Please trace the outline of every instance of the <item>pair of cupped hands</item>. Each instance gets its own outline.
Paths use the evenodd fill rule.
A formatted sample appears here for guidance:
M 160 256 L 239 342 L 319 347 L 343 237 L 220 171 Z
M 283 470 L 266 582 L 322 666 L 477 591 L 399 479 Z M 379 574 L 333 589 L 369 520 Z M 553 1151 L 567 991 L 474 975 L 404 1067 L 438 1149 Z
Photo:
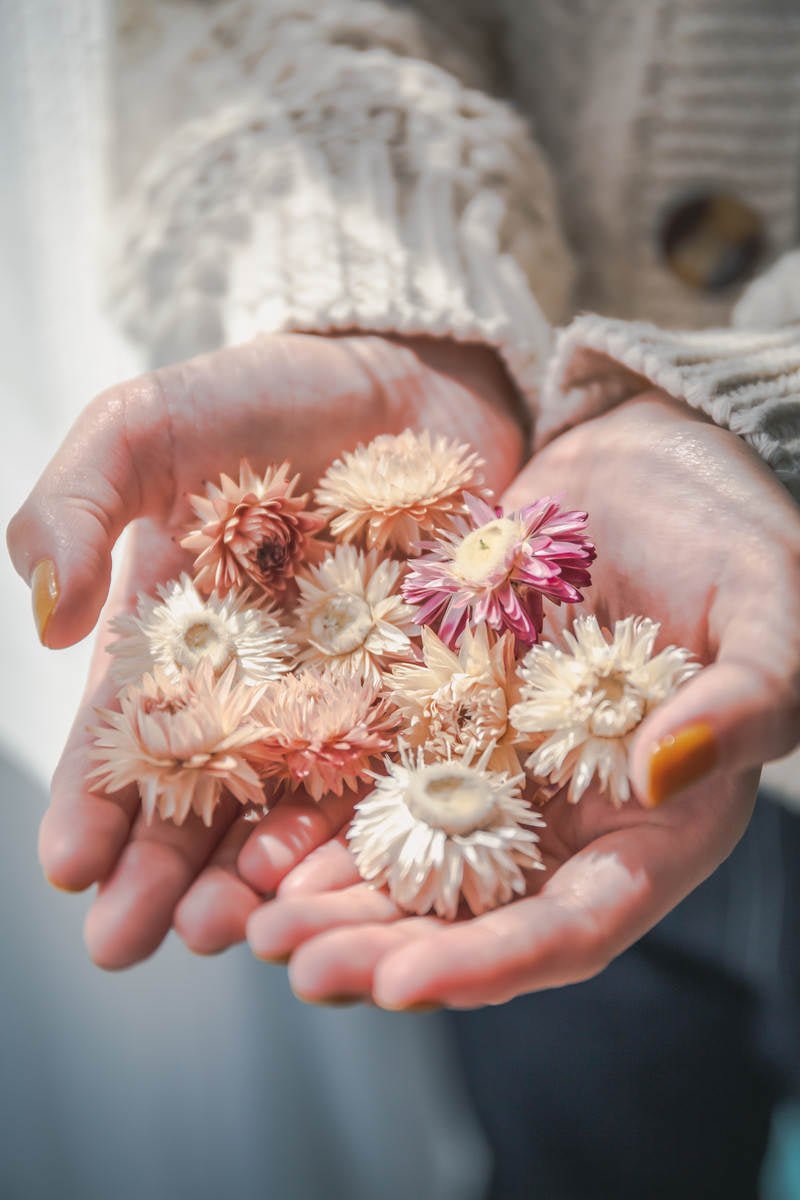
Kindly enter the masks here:
M 87 406 L 9 527 L 8 544 L 17 570 L 31 585 L 39 636 L 54 650 L 77 642 L 100 624 L 86 693 L 52 783 L 52 802 L 41 824 L 39 859 L 50 882 L 71 892 L 99 884 L 84 930 L 90 956 L 103 968 L 124 968 L 152 954 L 172 927 L 197 954 L 216 953 L 246 937 L 259 958 L 288 962 L 292 987 L 310 1001 L 366 1000 L 388 1009 L 491 1005 L 528 991 L 579 981 L 597 973 L 699 884 L 731 852 L 751 817 L 761 763 L 790 751 L 800 738 L 800 514 L 778 481 L 745 443 L 652 389 L 552 440 L 528 461 L 513 390 L 492 350 L 432 340 L 279 335 L 210 354 L 114 387 Z M 587 509 L 598 555 L 584 607 L 605 624 L 638 613 L 662 622 L 661 643 L 683 644 L 709 666 L 643 722 L 631 748 L 635 798 L 617 811 L 606 796 L 592 790 L 574 807 L 561 794 L 547 804 L 541 843 L 547 870 L 535 873 L 527 896 L 493 912 L 453 923 L 402 914 L 385 894 L 361 883 L 344 839 L 355 797 L 284 798 L 256 825 L 246 822 L 228 797 L 208 830 L 193 815 L 183 826 L 143 820 L 135 788 L 107 797 L 87 783 L 93 709 L 113 703 L 116 688 L 109 678 L 108 621 L 192 563 L 176 542 L 191 516 L 187 496 L 246 456 L 256 469 L 288 457 L 309 487 L 343 449 L 410 425 L 471 443 L 486 459 L 485 481 L 511 510 L 544 494 L 557 494 L 569 508 Z M 112 545 L 131 522 L 125 553 L 109 599 Z

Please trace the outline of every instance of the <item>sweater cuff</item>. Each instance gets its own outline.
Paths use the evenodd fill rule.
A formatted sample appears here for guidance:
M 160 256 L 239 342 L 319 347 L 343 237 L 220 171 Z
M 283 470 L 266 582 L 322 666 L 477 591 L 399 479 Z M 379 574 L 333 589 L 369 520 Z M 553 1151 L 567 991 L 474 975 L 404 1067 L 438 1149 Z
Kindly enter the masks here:
M 410 336 L 423 335 L 491 346 L 499 353 L 527 408 L 533 404 L 551 347 L 551 326 L 518 259 L 503 238 L 509 207 L 500 194 L 481 189 L 463 206 L 458 201 L 456 183 L 446 175 L 423 171 L 399 186 L 386 146 L 374 141 L 352 147 L 346 171 L 331 172 L 323 148 L 300 138 L 291 145 L 281 200 L 254 213 L 247 245 L 233 254 L 223 312 L 225 342 L 237 343 L 265 331 L 330 332 L 359 331 Z M 548 255 L 546 248 L 540 270 L 545 293 L 550 293 Z
M 294 51 L 291 79 L 255 101 L 222 110 L 181 128 L 157 153 L 127 199 L 122 225 L 127 231 L 113 274 L 113 300 L 131 337 L 151 347 L 156 364 L 270 332 L 354 330 L 445 337 L 495 346 L 527 404 L 532 407 L 550 346 L 550 322 L 564 318 L 573 269 L 558 221 L 556 196 L 550 172 L 523 122 L 504 104 L 466 86 L 437 66 L 377 49 L 359 51 L 327 46 L 311 48 L 301 62 Z
M 800 484 L 800 324 L 767 332 L 721 329 L 681 332 L 660 329 L 652 325 L 586 315 L 579 318 L 559 334 L 543 388 L 536 424 L 535 442 L 538 448 L 568 428 L 593 417 L 653 386 L 683 401 L 748 442 L 795 494 Z

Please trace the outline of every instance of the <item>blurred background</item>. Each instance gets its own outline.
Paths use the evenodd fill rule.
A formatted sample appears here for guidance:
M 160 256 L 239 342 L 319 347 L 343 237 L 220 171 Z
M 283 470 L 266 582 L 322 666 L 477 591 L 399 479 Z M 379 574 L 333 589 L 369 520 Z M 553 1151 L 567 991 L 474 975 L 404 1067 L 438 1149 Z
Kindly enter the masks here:
M 88 645 L 53 654 L 37 645 L 26 589 L 0 554 L 0 621 L 4 683 L 0 713 L 0 773 L 3 817 L 0 857 L 3 967 L 0 1001 L 0 1193 L 4 1200 L 38 1200 L 58 1194 L 89 1200 L 204 1200 L 219 1197 L 364 1197 L 479 1200 L 490 1172 L 486 1146 L 461 1088 L 444 1028 L 436 1016 L 392 1016 L 367 1010 L 312 1010 L 293 1000 L 282 970 L 255 963 L 242 948 L 212 960 L 195 959 L 171 939 L 152 961 L 118 976 L 105 975 L 88 963 L 80 932 L 89 897 L 64 896 L 46 887 L 36 861 L 36 828 L 47 798 L 47 785 L 80 695 L 88 658 Z M 74 26 L 91 18 L 91 6 L 0 0 L 0 397 L 4 448 L 0 504 L 5 524 L 81 406 L 103 387 L 140 369 L 136 355 L 104 317 L 96 264 L 102 252 L 101 194 L 90 157 L 74 153 L 70 130 L 84 128 L 87 146 L 100 132 L 93 118 L 91 88 L 70 77 L 59 47 L 78 36 L 91 45 L 95 30 Z M 786 1108 L 777 1121 L 762 1191 L 765 1200 L 800 1198 L 798 1115 Z M 772 777 L 797 790 L 797 762 L 779 765 Z

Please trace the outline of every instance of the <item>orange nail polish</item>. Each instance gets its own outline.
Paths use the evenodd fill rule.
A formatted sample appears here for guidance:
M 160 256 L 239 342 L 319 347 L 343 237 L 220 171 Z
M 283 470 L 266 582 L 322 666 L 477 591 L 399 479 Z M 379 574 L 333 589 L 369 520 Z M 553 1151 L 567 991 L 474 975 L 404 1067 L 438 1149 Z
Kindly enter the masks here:
M 652 754 L 650 762 L 648 795 L 649 807 L 656 807 L 676 793 L 701 779 L 713 770 L 718 760 L 718 751 L 714 732 L 708 723 L 697 723 L 665 738 L 657 744 Z
M 33 614 L 39 637 L 42 643 L 46 645 L 46 632 L 60 595 L 54 564 L 51 559 L 43 559 L 35 566 L 31 579 L 31 587 Z

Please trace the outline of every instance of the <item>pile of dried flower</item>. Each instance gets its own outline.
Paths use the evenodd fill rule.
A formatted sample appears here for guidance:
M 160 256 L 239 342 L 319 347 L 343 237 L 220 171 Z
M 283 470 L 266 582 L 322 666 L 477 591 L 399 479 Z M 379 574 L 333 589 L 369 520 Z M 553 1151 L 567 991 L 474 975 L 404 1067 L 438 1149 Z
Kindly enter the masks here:
M 697 669 L 686 651 L 670 647 L 653 655 L 659 625 L 644 618 L 626 618 L 607 637 L 593 617 L 577 617 L 561 648 L 540 641 L 546 604 L 579 604 L 595 557 L 584 512 L 566 511 L 548 497 L 510 514 L 487 503 L 476 453 L 441 436 L 407 430 L 397 436 L 384 435 L 333 462 L 311 496 L 299 493 L 288 462 L 268 467 L 262 476 L 242 461 L 238 481 L 226 475 L 190 501 L 197 520 L 181 544 L 195 555 L 193 572 L 167 583 L 114 623 L 112 672 L 120 687 L 118 710 L 102 710 L 94 733 L 95 781 L 109 792 L 137 783 L 145 815 L 182 823 L 193 812 L 209 826 L 224 793 L 236 798 L 246 815 L 260 814 L 287 789 L 303 788 L 314 801 L 370 781 L 371 790 L 358 802 L 348 836 L 359 871 L 407 911 L 455 918 L 462 900 L 475 915 L 526 891 L 526 872 L 543 866 L 536 832 L 545 822 L 523 793 L 526 769 L 542 788 L 568 786 L 568 800 L 577 802 L 595 775 L 616 805 L 629 798 L 627 743 L 643 717 Z

